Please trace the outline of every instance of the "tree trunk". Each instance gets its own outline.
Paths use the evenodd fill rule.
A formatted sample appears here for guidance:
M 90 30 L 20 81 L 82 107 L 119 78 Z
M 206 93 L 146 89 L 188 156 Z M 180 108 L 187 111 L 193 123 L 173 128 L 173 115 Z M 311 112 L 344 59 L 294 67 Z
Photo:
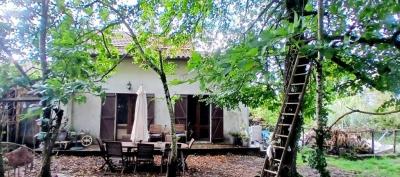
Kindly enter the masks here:
M 43 150 L 42 153 L 43 153 L 42 158 L 42 164 L 40 172 L 38 176 L 43 177 L 51 177 L 51 157 L 52 151 L 54 144 L 57 139 L 59 130 L 61 125 L 63 114 L 63 110 L 59 109 L 54 109 L 56 115 L 54 127 L 53 126 L 46 137 Z
M 289 144 L 290 147 L 296 147 L 291 150 L 293 151 L 288 152 L 285 158 L 282 162 L 281 176 L 290 176 L 292 177 L 299 176 L 297 172 L 296 165 L 297 149 L 297 144 L 303 123 L 302 117 L 298 114 L 299 118 L 293 123 L 295 136 Z M 288 43 L 289 49 L 285 61 L 285 75 L 284 90 L 288 89 L 290 77 L 291 73 L 290 74 L 292 64 L 296 59 L 299 54 L 298 46 L 293 45 L 299 42 L 299 40 L 303 40 L 303 34 L 298 34 L 288 39 Z M 294 12 L 301 16 L 305 6 L 306 1 L 290 0 L 285 1 L 288 14 L 289 13 L 288 17 L 288 21 L 292 23 L 295 21 L 294 16 Z M 300 30 L 301 25 L 301 21 L 298 27 L 295 28 Z
M 47 80 L 48 76 L 48 66 L 46 52 L 46 44 L 47 32 L 48 14 L 49 4 L 49 0 L 41 0 L 41 17 L 39 29 L 39 54 L 41 67 L 42 75 L 42 80 L 43 82 Z
M 327 113 L 324 102 L 324 91 L 323 68 L 323 57 L 320 50 L 318 52 L 318 56 L 316 64 L 316 80 L 317 88 L 316 111 L 316 118 L 317 122 L 316 137 L 316 141 L 317 149 L 315 150 L 314 159 L 313 157 L 314 162 L 311 163 L 313 167 L 319 171 L 321 177 L 326 177 L 330 176 L 328 171 L 326 170 L 326 166 L 327 166 L 325 157 L 324 152 L 324 143 L 326 135 L 326 131 L 325 130 L 327 122 Z M 322 36 L 323 34 L 323 0 L 318 0 L 318 39 L 320 46 L 323 42 Z
M 0 134 L 0 177 L 4 177 L 4 172 L 5 174 L 3 163 L 3 151 L 1 143 L 2 141 L 2 137 Z
M 172 151 L 171 162 L 172 163 L 168 164 L 168 170 L 167 176 L 172 177 L 176 176 L 176 173 L 178 165 L 178 161 L 177 156 L 178 158 L 177 149 L 177 141 L 175 125 L 175 116 L 172 102 L 171 97 L 169 90 L 168 84 L 167 83 L 167 79 L 164 71 L 162 58 L 161 51 L 159 51 L 159 56 L 160 68 L 158 73 L 160 77 L 161 83 L 162 81 L 166 101 L 169 113 L 170 118 L 170 122 L 172 141 L 172 145 L 171 149 Z
M 49 0 L 41 0 L 41 16 L 39 30 L 39 53 L 42 75 L 42 84 L 45 83 L 48 77 L 48 65 L 47 61 L 46 48 L 47 28 L 48 18 Z M 41 124 L 41 132 L 47 132 L 44 141 L 44 147 L 42 151 L 42 162 L 39 174 L 38 176 L 43 177 L 51 177 L 51 167 L 50 169 L 51 161 L 51 154 L 54 142 L 52 144 L 51 138 L 51 134 L 50 130 L 52 125 L 51 122 L 53 121 L 49 121 L 49 124 Z M 46 119 L 51 120 L 51 109 L 47 101 L 42 101 L 42 107 L 44 108 L 42 117 Z

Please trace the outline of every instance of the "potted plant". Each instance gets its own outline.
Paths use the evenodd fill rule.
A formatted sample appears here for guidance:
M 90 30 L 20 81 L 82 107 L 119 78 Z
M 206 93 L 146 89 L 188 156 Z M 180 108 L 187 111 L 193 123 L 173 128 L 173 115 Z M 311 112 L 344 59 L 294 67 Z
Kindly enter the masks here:
M 250 140 L 248 133 L 246 131 L 242 131 L 240 134 L 240 138 L 242 143 L 242 146 L 248 146 L 249 144 L 249 138 Z
M 241 133 L 237 132 L 232 132 L 228 133 L 233 137 L 233 145 L 237 146 L 241 146 L 243 145 L 242 142 L 242 138 Z

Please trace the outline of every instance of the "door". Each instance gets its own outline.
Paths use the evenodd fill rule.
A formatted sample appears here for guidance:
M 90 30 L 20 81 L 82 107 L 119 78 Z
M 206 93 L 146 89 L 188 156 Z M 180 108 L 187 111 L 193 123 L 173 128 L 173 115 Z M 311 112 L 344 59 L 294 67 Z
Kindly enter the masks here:
M 104 140 L 115 140 L 115 128 L 116 108 L 116 94 L 107 94 L 104 102 L 102 106 L 101 113 L 100 132 L 100 138 Z
M 155 99 L 154 94 L 147 94 L 147 102 L 148 106 L 147 104 L 148 118 L 148 129 L 150 126 L 150 124 L 154 124 L 154 120 L 155 116 L 154 112 L 155 106 L 154 108 L 155 103 Z
M 126 132 L 125 136 L 130 135 L 133 127 L 135 110 L 137 95 L 135 94 L 118 94 L 117 97 L 117 128 L 121 130 L 123 131 L 117 131 L 118 132 L 122 134 L 126 128 Z
M 185 126 L 186 131 L 187 122 L 187 106 L 188 102 L 187 99 L 187 95 L 182 95 L 179 97 L 181 97 L 175 104 L 174 108 L 175 118 L 175 123 L 178 124 L 184 124 Z
M 211 118 L 211 127 L 212 125 L 211 134 L 212 135 L 211 138 L 212 142 L 222 141 L 224 140 L 223 131 L 223 109 L 218 107 L 214 105 L 212 105 L 212 108 L 211 113 L 212 111 Z

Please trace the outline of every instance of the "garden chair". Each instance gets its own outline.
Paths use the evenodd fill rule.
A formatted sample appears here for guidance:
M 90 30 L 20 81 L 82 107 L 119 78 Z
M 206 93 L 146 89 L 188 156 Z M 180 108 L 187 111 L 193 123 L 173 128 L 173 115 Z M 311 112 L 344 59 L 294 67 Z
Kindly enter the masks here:
M 183 171 L 187 171 L 188 169 L 186 160 L 188 156 L 187 152 L 185 153 L 181 152 L 181 157 L 182 161 L 181 163 Z M 192 149 L 191 148 L 193 145 L 195 141 L 195 140 L 196 139 L 192 138 L 189 143 L 188 146 L 187 150 L 188 149 Z
M 101 156 L 104 160 L 104 162 L 100 168 L 98 169 L 100 170 L 105 169 L 103 168 L 107 165 L 110 169 L 112 169 L 112 165 L 110 161 L 110 159 L 108 159 L 105 148 L 104 144 L 101 139 L 97 138 L 96 139 L 96 140 L 99 146 Z
M 161 168 L 161 173 L 163 172 L 163 168 L 164 166 L 167 167 L 168 163 L 169 152 L 171 151 L 171 144 L 167 143 L 166 142 L 164 149 L 163 153 L 162 151 L 161 160 L 160 166 Z
M 124 155 L 121 142 L 111 141 L 107 142 L 105 142 L 106 146 L 106 156 L 113 170 L 114 169 L 117 167 L 121 168 L 121 174 L 123 173 L 125 169 L 128 164 L 128 160 L 126 156 Z M 116 160 L 116 164 L 115 162 Z M 117 164 L 119 165 L 116 165 Z
M 157 124 L 151 124 L 149 128 L 149 131 L 150 141 L 157 140 L 162 140 L 162 126 Z
M 166 135 L 165 138 L 165 142 L 172 142 L 172 135 Z
M 137 166 L 143 164 L 154 164 L 154 144 L 145 144 L 139 143 L 137 146 L 137 151 L 135 159 L 135 165 L 134 172 L 136 173 Z

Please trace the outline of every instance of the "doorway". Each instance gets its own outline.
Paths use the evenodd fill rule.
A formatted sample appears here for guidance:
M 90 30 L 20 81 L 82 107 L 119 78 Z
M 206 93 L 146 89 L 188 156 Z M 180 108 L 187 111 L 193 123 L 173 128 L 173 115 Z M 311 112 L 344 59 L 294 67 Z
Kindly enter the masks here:
M 135 94 L 117 94 L 116 124 L 116 136 L 117 140 L 129 140 L 130 138 L 130 133 L 131 133 L 134 120 L 135 108 L 136 101 L 137 95 Z
M 129 141 L 132 128 L 134 121 L 135 107 L 137 96 L 136 94 L 127 94 L 111 93 L 107 93 L 106 98 L 104 102 L 101 107 L 100 139 L 111 141 L 114 140 L 127 140 Z M 148 121 L 148 125 L 154 123 L 154 105 L 155 103 L 154 94 L 146 94 L 147 100 Z
M 206 95 L 199 96 L 191 95 L 180 95 L 180 99 L 175 103 L 175 122 L 178 124 L 182 124 L 186 125 L 187 135 L 188 139 L 194 138 L 198 141 L 217 142 L 224 141 L 224 137 L 223 132 L 224 128 L 223 123 L 224 114 L 223 113 L 223 109 L 211 104 L 209 104 L 202 100 L 203 99 L 209 97 Z
M 193 138 L 200 141 L 210 141 L 210 105 L 203 101 L 200 100 L 203 99 L 192 95 L 188 95 L 188 120 L 187 124 L 188 130 L 188 135 L 189 139 Z M 203 98 L 205 97 L 204 95 Z

